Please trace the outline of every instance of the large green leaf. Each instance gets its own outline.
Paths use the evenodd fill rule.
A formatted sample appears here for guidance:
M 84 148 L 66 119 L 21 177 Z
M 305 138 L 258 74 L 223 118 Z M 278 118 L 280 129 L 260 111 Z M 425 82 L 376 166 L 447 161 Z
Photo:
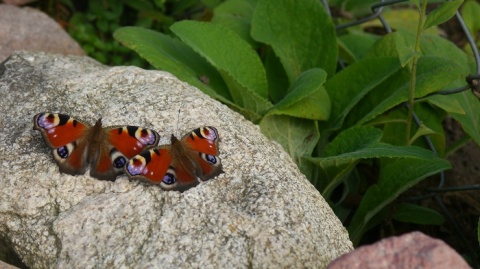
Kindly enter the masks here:
M 476 32 L 480 31 L 480 21 L 478 18 L 478 14 L 480 14 L 480 3 L 474 0 L 467 0 L 464 4 L 461 9 L 461 14 L 466 25 L 471 35 L 474 36 L 476 35 Z
M 330 118 L 325 128 L 332 129 L 337 129 L 341 127 L 346 116 L 350 111 L 368 92 L 376 87 L 398 71 L 401 67 L 397 57 L 382 58 L 366 59 L 357 62 L 348 67 L 337 74 L 331 79 L 326 82 L 325 87 L 331 100 L 332 108 Z
M 410 74 L 409 70 L 402 69 L 392 76 L 386 81 L 368 93 L 369 94 L 358 103 L 348 116 L 345 123 L 346 126 L 359 125 L 368 121 L 390 109 L 408 100 L 410 85 Z M 444 89 L 446 85 L 450 84 L 462 76 L 460 69 L 454 63 L 447 59 L 438 57 L 425 56 L 420 58 L 417 63 L 417 67 L 415 93 L 416 98 L 422 97 L 430 93 Z
M 218 72 L 207 62 L 190 48 L 178 40 L 164 34 L 150 30 L 138 27 L 123 27 L 114 32 L 114 38 L 127 47 L 135 51 L 157 69 L 168 71 L 181 80 L 195 86 L 204 92 L 213 97 L 224 101 L 231 98 L 226 85 Z M 219 95 L 225 98 L 219 98 Z
M 150 30 L 137 27 L 124 27 L 119 29 L 114 33 L 114 37 L 125 46 L 135 51 L 142 57 L 148 61 L 154 67 L 171 73 L 181 80 L 194 86 L 210 96 L 226 104 L 230 107 L 252 120 L 259 119 L 260 115 L 256 111 L 248 110 L 232 102 L 229 91 L 219 72 L 212 67 L 205 59 L 201 57 L 190 48 L 178 40 L 164 34 Z
M 300 1 L 290 0 L 259 0 L 256 6 L 253 16 L 251 33 L 253 38 L 257 41 L 270 45 L 280 59 L 291 83 L 303 72 L 312 68 L 321 68 L 326 71 L 330 78 L 335 72 L 337 57 L 337 51 L 336 34 L 334 26 L 330 18 L 319 0 L 304 0 Z
M 339 54 L 341 59 L 351 64 L 363 58 L 365 54 L 372 45 L 381 37 L 368 33 L 353 30 L 349 30 L 349 33 L 343 35 L 338 38 L 338 44 L 340 49 Z
M 266 74 L 262 63 L 256 53 L 249 44 L 229 29 L 217 24 L 203 22 L 189 21 L 180 21 L 171 26 L 171 30 L 184 42 L 203 57 L 218 70 L 225 81 L 229 89 L 234 102 L 238 105 L 259 114 L 263 114 L 267 109 L 271 107 L 271 103 L 267 100 L 268 92 Z
M 269 116 L 265 116 L 262 120 L 259 125 L 263 134 L 272 140 L 278 142 L 297 164 L 302 172 L 309 178 L 312 176 L 312 164 L 304 161 L 300 156 L 310 156 L 319 139 L 320 135 L 318 131 L 318 127 L 315 121 L 290 117 L 291 116 L 277 115 L 273 115 Z
M 439 156 L 443 156 L 445 149 L 445 136 L 442 122 L 445 117 L 445 113 L 437 109 L 435 109 L 426 103 L 420 103 L 415 105 L 415 112 L 420 119 L 422 119 L 422 124 L 419 129 L 416 125 L 411 129 L 410 138 L 412 140 L 420 135 L 427 135 Z M 408 111 L 405 108 L 400 110 L 393 110 L 377 118 L 368 124 L 376 123 L 382 123 L 384 135 L 381 142 L 383 142 L 395 145 L 406 145 L 406 120 Z M 425 139 L 418 139 L 411 145 L 427 148 L 430 146 L 426 144 Z
M 425 30 L 433 26 L 438 25 L 445 22 L 455 15 L 455 13 L 463 2 L 463 0 L 456 0 L 452 1 L 446 1 L 444 2 L 438 7 L 428 14 L 424 24 L 423 26 L 423 30 Z
M 382 135 L 382 131 L 376 128 L 367 126 L 356 126 L 343 131 L 326 147 L 324 156 L 320 157 L 305 157 L 305 159 L 311 162 L 319 167 L 321 171 L 321 175 L 327 178 L 319 179 L 324 181 L 320 186 L 324 186 L 323 193 L 327 194 L 344 179 L 344 176 L 348 174 L 361 159 L 384 158 L 394 158 L 398 157 L 420 159 L 431 159 L 435 156 L 432 152 L 420 147 L 410 146 L 396 146 L 380 142 Z
M 427 98 L 428 102 L 440 108 L 449 113 L 452 113 L 466 115 L 465 111 L 456 98 L 451 98 L 451 96 L 445 95 L 432 95 Z
M 436 211 L 429 208 L 424 207 L 412 204 L 402 203 L 395 206 L 395 210 L 394 213 L 393 218 L 398 221 L 423 225 L 438 225 L 443 224 L 444 220 L 443 216 Z
M 268 49 L 266 53 L 265 65 L 268 81 L 269 95 L 273 103 L 277 103 L 285 97 L 288 92 L 290 84 L 288 78 L 282 65 L 279 58 L 275 55 L 274 50 Z
M 229 0 L 224 2 L 217 6 L 214 10 L 214 15 L 211 22 L 221 24 L 235 32 L 239 36 L 252 45 L 254 45 L 254 41 L 250 35 L 250 29 L 252 16 L 254 8 L 254 3 L 250 0 Z
M 315 68 L 306 71 L 300 75 L 290 88 L 288 95 L 274 106 L 266 115 L 271 115 L 275 114 L 280 115 L 285 115 L 314 120 L 324 120 L 328 119 L 331 106 L 329 97 L 323 85 L 327 76 L 326 72 L 319 68 Z
M 470 91 L 466 92 L 458 93 L 450 97 L 457 100 L 460 104 L 466 114 L 458 114 L 452 113 L 451 116 L 461 124 L 466 133 L 470 135 L 475 142 L 480 146 L 480 102 L 477 97 L 476 97 Z
M 381 167 L 378 184 L 371 186 L 365 194 L 348 228 L 351 240 L 356 244 L 363 234 L 368 223 L 372 218 L 394 200 L 401 194 L 427 177 L 433 175 L 450 168 L 450 163 L 444 159 L 436 158 L 423 159 L 413 158 L 400 158 L 396 160 L 388 162 L 386 165 Z

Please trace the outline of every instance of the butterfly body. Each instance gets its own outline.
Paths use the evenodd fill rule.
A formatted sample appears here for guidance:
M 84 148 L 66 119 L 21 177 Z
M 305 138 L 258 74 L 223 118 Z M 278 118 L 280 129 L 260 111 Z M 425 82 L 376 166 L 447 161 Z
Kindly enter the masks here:
M 206 126 L 194 130 L 179 140 L 173 134 L 171 137 L 171 144 L 157 147 L 144 152 L 132 158 L 125 167 L 126 173 L 130 178 L 148 182 L 154 184 L 158 184 L 163 188 L 169 190 L 178 190 L 182 191 L 194 186 L 200 182 L 208 180 L 218 175 L 223 172 L 218 150 L 218 132 L 214 127 Z
M 34 117 L 34 129 L 40 131 L 47 145 L 52 148 L 52 152 L 61 172 L 73 175 L 84 174 L 86 170 L 90 167 L 90 175 L 101 180 L 115 180 L 116 176 L 123 173 L 123 167 L 127 160 L 139 153 L 144 149 L 158 145 L 159 135 L 154 131 L 149 129 L 133 126 L 114 126 L 103 128 L 102 123 L 100 118 L 93 126 L 64 114 L 40 113 Z

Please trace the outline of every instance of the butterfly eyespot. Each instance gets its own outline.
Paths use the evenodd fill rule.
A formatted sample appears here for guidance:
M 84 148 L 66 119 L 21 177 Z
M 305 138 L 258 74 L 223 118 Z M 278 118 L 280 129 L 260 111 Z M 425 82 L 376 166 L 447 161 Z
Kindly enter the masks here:
M 53 154 L 55 159 L 59 161 L 61 161 L 68 158 L 71 154 L 71 153 L 75 148 L 76 144 L 74 143 L 70 143 L 66 145 L 53 150 Z
M 125 157 L 121 156 L 119 157 L 117 157 L 113 162 L 113 166 L 116 168 L 121 168 L 125 165 L 126 161 Z
M 216 164 L 217 162 L 217 160 L 215 156 L 206 154 L 205 157 L 206 160 L 211 164 Z
M 114 149 L 112 149 L 110 153 L 110 159 L 111 157 L 113 167 L 119 169 L 123 168 L 127 161 L 127 160 L 124 155 L 119 152 L 118 150 Z
M 219 158 L 213 155 L 203 153 L 199 153 L 201 158 L 208 162 L 210 164 L 216 166 L 218 165 L 220 161 Z
M 169 173 L 166 173 L 162 181 L 163 183 L 167 185 L 171 185 L 175 183 L 176 181 L 176 179 L 174 175 Z
M 55 151 L 57 151 L 57 155 L 61 158 L 65 159 L 66 158 L 69 156 L 69 152 L 66 146 L 64 146 L 59 148 Z

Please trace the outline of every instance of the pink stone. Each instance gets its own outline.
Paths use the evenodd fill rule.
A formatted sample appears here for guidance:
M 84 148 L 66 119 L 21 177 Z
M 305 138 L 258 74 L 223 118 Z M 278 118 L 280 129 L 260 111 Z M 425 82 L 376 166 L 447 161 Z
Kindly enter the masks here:
M 420 232 L 414 232 L 396 237 L 389 237 L 374 244 L 360 247 L 353 251 L 343 255 L 331 262 L 327 268 L 329 269 L 350 268 L 371 268 L 375 269 L 386 268 L 406 269 L 415 268 L 455 269 L 471 268 L 459 254 L 444 242 L 440 240 L 432 238 Z

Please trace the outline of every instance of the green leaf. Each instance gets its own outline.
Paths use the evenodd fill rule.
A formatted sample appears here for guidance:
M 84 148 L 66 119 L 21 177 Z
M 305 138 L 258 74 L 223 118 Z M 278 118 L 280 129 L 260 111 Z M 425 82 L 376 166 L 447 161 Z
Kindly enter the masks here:
M 360 126 L 356 127 L 350 128 L 341 132 L 327 147 L 325 151 L 325 157 L 335 157 L 343 154 L 347 154 L 353 152 L 365 149 L 378 142 L 380 142 L 382 135 L 382 131 L 376 128 L 367 126 Z
M 218 24 L 192 21 L 180 21 L 171 26 L 171 30 L 184 42 L 203 57 L 220 72 L 229 89 L 231 95 L 235 103 L 240 106 L 261 115 L 273 105 L 267 100 L 268 93 L 266 73 L 262 63 L 252 47 L 232 31 Z
M 384 9 L 382 13 L 383 18 L 389 25 L 391 29 L 396 29 L 397 31 L 400 29 L 416 34 L 418 30 L 419 11 L 411 8 L 406 5 L 405 6 L 392 9 Z M 362 24 L 361 26 L 363 30 L 374 28 L 383 28 L 383 24 L 380 20 L 376 19 Z M 441 35 L 441 33 L 438 27 L 432 27 L 423 32 L 423 34 Z
M 365 59 L 357 62 L 349 66 L 345 69 L 338 73 L 331 79 L 326 82 L 325 87 L 331 100 L 332 106 L 330 118 L 326 127 L 333 129 L 337 129 L 341 127 L 346 116 L 351 110 L 368 92 L 376 87 L 398 71 L 401 67 L 397 58 L 381 58 Z
M 429 97 L 428 96 L 427 101 L 430 103 L 440 108 L 449 113 L 452 113 L 466 115 L 465 111 L 458 101 L 458 100 L 449 96 L 443 95 L 433 95 Z
M 385 157 L 391 158 L 398 157 L 405 157 L 423 159 L 433 158 L 433 153 L 430 151 L 419 147 L 411 146 L 397 146 L 384 143 L 380 142 L 377 142 L 367 147 L 363 148 L 350 152 L 348 152 L 335 156 L 320 158 L 316 157 L 308 158 L 313 162 L 323 167 L 334 166 L 338 166 L 356 161 L 360 159 L 367 159 Z
M 461 12 L 461 14 L 465 23 L 465 24 L 469 30 L 470 33 L 473 37 L 479 30 L 480 32 L 480 21 L 478 18 L 478 14 L 480 14 L 480 4 L 474 0 L 469 0 L 471 1 L 466 1 L 462 7 Z
M 228 28 L 234 32 L 239 36 L 250 44 L 254 46 L 254 41 L 250 35 L 250 29 L 252 16 L 254 8 L 254 4 L 250 1 L 246 0 L 229 0 L 222 3 L 216 7 L 213 11 L 214 15 L 211 22 L 220 24 Z
M 161 33 L 138 27 L 123 27 L 114 32 L 114 38 L 127 47 L 135 51 L 156 68 L 170 72 L 181 80 L 191 84 L 214 98 L 225 100 L 230 98 L 227 88 L 220 75 L 217 71 L 202 58 L 187 46 L 179 41 Z M 208 84 L 202 81 L 202 77 L 208 78 Z M 224 97 L 225 98 L 219 98 L 218 94 Z
M 289 87 L 290 83 L 289 84 L 288 78 L 282 65 L 279 58 L 275 54 L 270 48 L 266 53 L 265 65 L 268 81 L 269 94 L 271 99 L 274 103 L 277 103 L 285 97 L 288 92 Z
M 474 141 L 480 146 L 480 103 L 477 97 L 475 97 L 472 93 L 468 91 L 455 94 L 450 96 L 452 99 L 456 99 L 464 110 L 466 114 L 451 114 L 451 116 L 461 124 L 463 129 L 467 134 L 471 136 Z
M 141 57 L 145 59 L 156 68 L 170 72 L 179 79 L 196 87 L 213 98 L 223 102 L 250 119 L 259 119 L 261 116 L 249 110 L 246 110 L 230 101 L 231 99 L 228 89 L 220 74 L 207 62 L 190 48 L 183 43 L 164 34 L 150 30 L 137 27 L 124 27 L 117 30 L 114 34 L 114 38 L 127 47 L 137 52 Z
M 171 26 L 171 30 L 184 42 L 203 57 L 217 69 L 226 73 L 245 87 L 262 97 L 267 98 L 268 94 L 266 77 L 262 62 L 254 50 L 248 44 L 229 29 L 217 24 L 185 20 L 178 22 Z
M 251 34 L 256 41 L 270 45 L 280 59 L 291 83 L 303 72 L 312 68 L 321 68 L 327 72 L 328 76 L 332 76 L 335 72 L 336 67 L 337 55 L 336 32 L 331 19 L 326 12 L 320 1 L 314 0 L 293 1 L 289 0 L 259 0 L 256 6 L 253 16 Z
M 393 217 L 395 220 L 408 223 L 412 223 L 422 225 L 440 225 L 445 222 L 443 216 L 436 211 L 428 208 L 412 204 L 402 203 L 395 206 L 395 209 Z
M 418 8 L 420 8 L 420 0 L 409 0 L 409 2 L 410 2 L 416 6 Z
M 351 64 L 363 58 L 365 54 L 368 50 L 380 37 L 372 34 L 353 30 L 350 30 L 350 32 L 338 38 L 339 54 L 341 59 Z
M 310 156 L 318 141 L 320 136 L 316 122 L 316 121 L 294 118 L 289 116 L 277 115 L 272 115 L 270 116 L 265 116 L 259 124 L 261 130 L 264 135 L 270 139 L 279 143 L 283 148 L 292 158 L 299 167 L 302 172 L 309 178 L 311 178 L 312 172 L 312 164 L 303 160 L 300 156 Z
M 450 168 L 450 163 L 443 159 L 437 158 L 424 159 L 410 158 L 400 158 L 392 162 L 389 162 L 381 168 L 378 184 L 372 186 L 368 189 L 360 203 L 359 207 L 353 217 L 348 229 L 351 239 L 354 243 L 358 242 L 365 231 L 366 226 L 371 219 L 384 208 L 393 201 L 401 194 L 427 177 L 433 175 Z
M 396 47 L 402 67 L 404 67 L 412 61 L 415 56 L 419 57 L 421 54 L 418 52 L 414 52 L 415 35 L 402 29 L 397 30 L 396 41 Z
M 434 158 L 434 154 L 430 151 L 423 148 L 412 146 L 396 146 L 380 142 L 382 135 L 382 131 L 376 128 L 367 126 L 356 126 L 343 131 L 327 146 L 323 157 L 305 157 L 306 160 L 320 167 L 324 176 L 324 184 L 325 188 L 322 193 L 327 194 L 344 179 L 347 174 L 353 169 L 359 160 L 377 158 L 395 158 L 399 157 L 417 159 L 430 159 Z
M 363 124 L 388 110 L 408 100 L 408 96 L 410 88 L 410 75 L 409 70 L 402 69 L 383 83 L 368 93 L 368 95 L 360 101 L 348 116 L 345 123 L 346 126 L 357 125 Z M 420 58 L 417 63 L 417 68 L 415 94 L 416 99 L 422 97 L 430 93 L 444 89 L 449 84 L 462 77 L 461 68 L 457 67 L 454 63 L 444 58 L 425 56 Z M 334 102 L 332 97 L 332 103 Z
M 431 134 L 435 134 L 436 132 L 429 128 L 424 124 L 422 123 L 413 136 L 410 138 L 409 145 L 413 144 L 414 141 L 420 137 L 423 136 Z
M 445 148 L 445 136 L 442 122 L 445 116 L 445 113 L 433 108 L 426 103 L 419 103 L 415 105 L 415 112 L 425 126 L 427 126 L 432 131 L 429 135 L 430 140 L 435 148 L 439 156 L 443 156 Z M 383 142 L 395 145 L 405 145 L 406 120 L 408 111 L 405 108 L 400 110 L 393 110 L 377 118 L 371 122 L 381 123 L 383 120 L 383 129 L 384 135 L 382 141 Z M 424 148 L 429 148 L 424 139 L 417 139 L 412 145 Z M 414 125 L 411 131 L 411 135 L 412 137 L 418 128 Z
M 326 72 L 319 68 L 315 68 L 302 73 L 292 85 L 287 96 L 273 107 L 266 115 L 287 115 L 295 117 L 316 120 L 325 120 L 329 117 L 331 105 L 328 95 L 323 85 L 327 76 Z
M 438 25 L 448 20 L 452 17 L 453 17 L 455 13 L 463 2 L 463 0 L 456 0 L 452 1 L 446 1 L 444 2 L 438 7 L 428 14 L 425 22 L 423 26 L 423 31 L 433 26 Z

